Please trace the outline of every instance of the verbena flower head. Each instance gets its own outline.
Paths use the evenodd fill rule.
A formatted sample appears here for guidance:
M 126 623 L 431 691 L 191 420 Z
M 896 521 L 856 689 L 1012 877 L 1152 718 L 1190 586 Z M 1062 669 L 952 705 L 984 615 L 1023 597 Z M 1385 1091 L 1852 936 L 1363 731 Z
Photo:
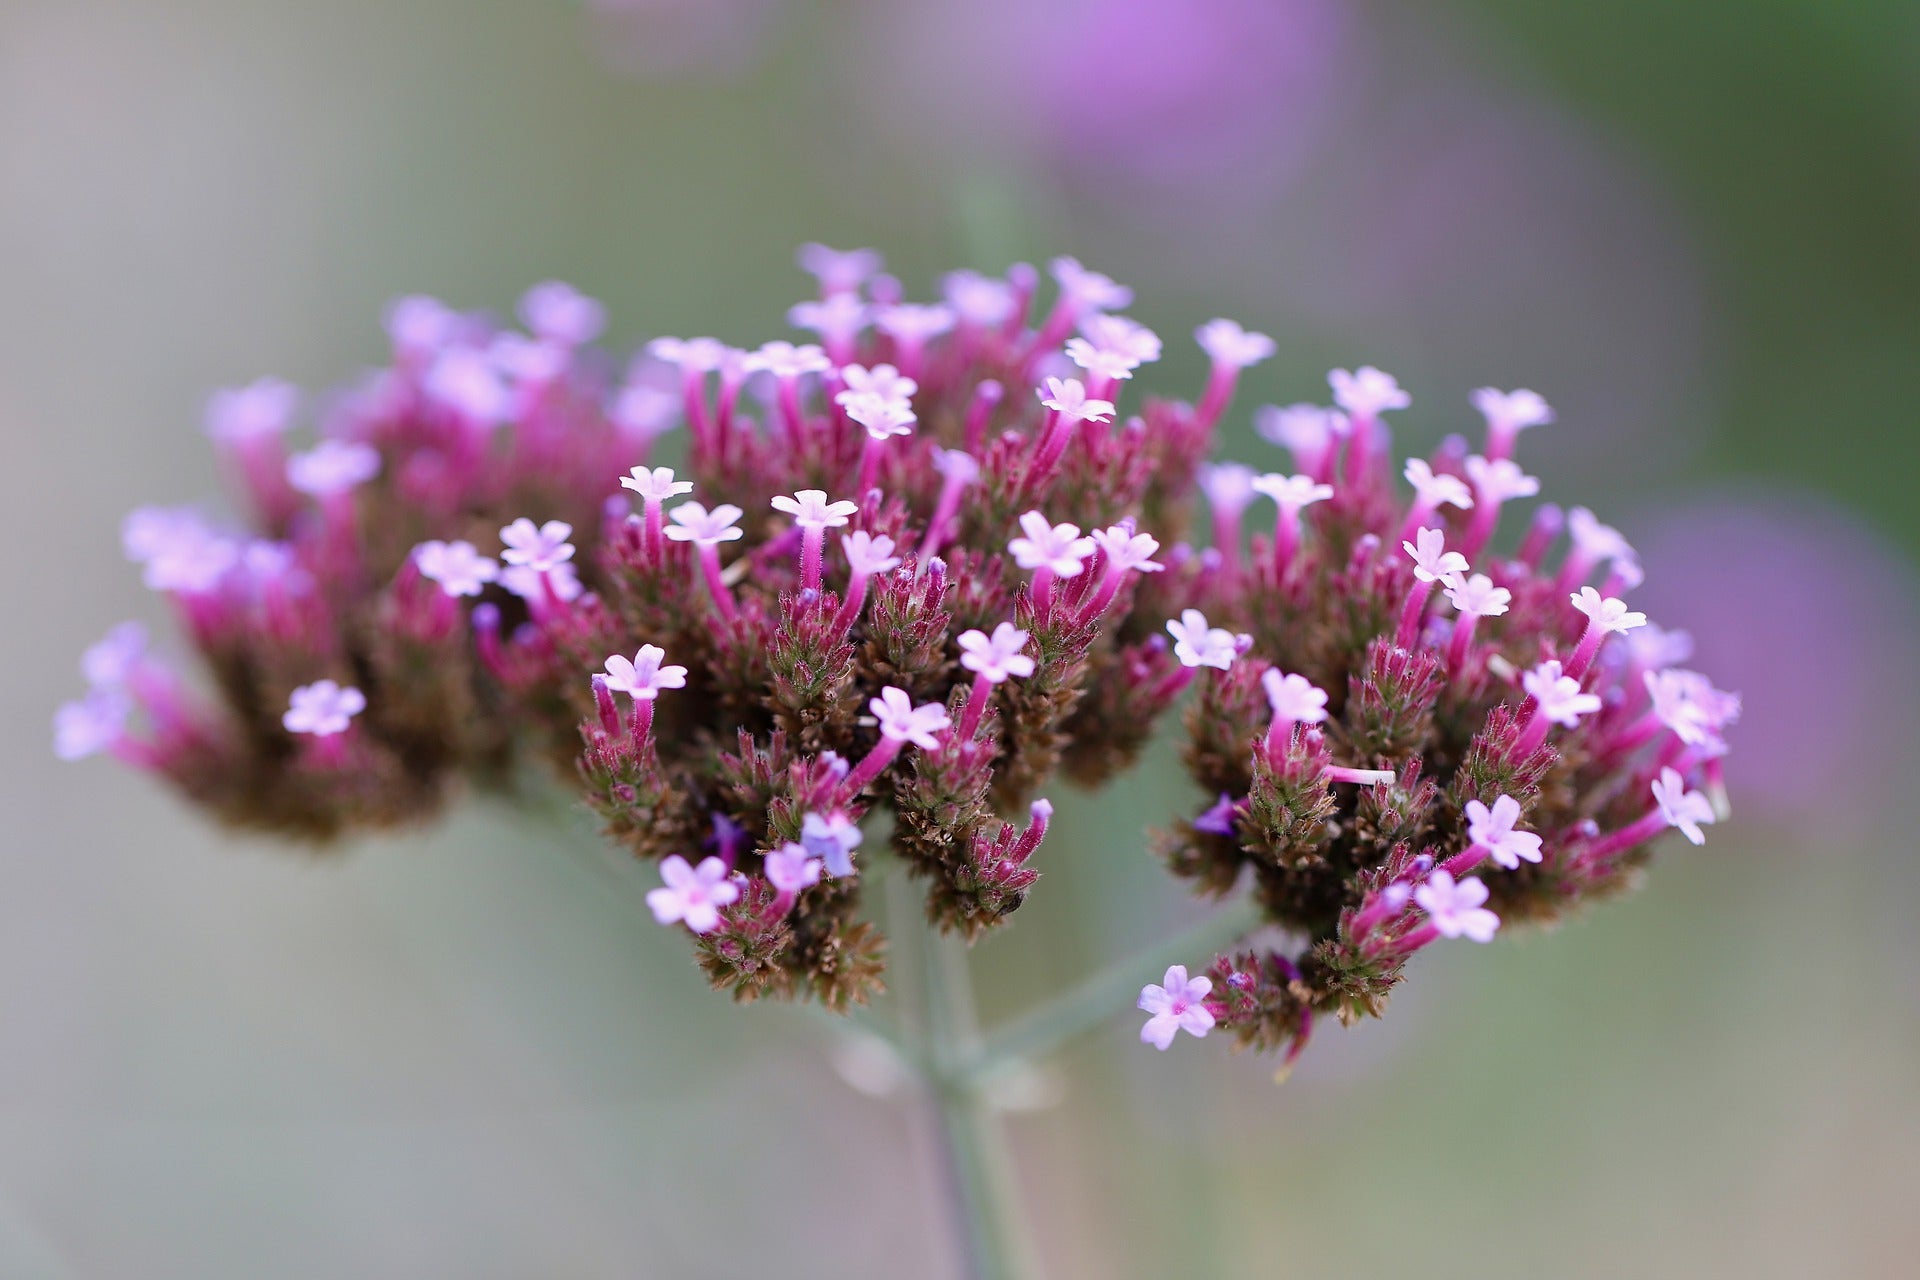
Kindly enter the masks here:
M 1336 405 L 1262 410 L 1257 430 L 1287 450 L 1256 469 L 1206 461 L 1243 367 L 1272 355 L 1271 340 L 1220 320 L 1195 335 L 1213 367 L 1186 400 L 1149 394 L 1160 338 L 1123 315 L 1132 291 L 1066 257 L 1054 261 L 1051 298 L 1034 268 L 948 276 L 936 300 L 912 301 L 871 252 L 803 249 L 821 289 L 789 313 L 796 330 L 741 349 L 710 338 L 655 338 L 626 369 L 592 349 L 605 313 L 566 285 L 540 284 L 520 301 L 525 333 L 420 297 L 390 309 L 391 365 L 328 405 L 310 442 L 293 442 L 292 393 L 260 383 L 221 404 L 218 442 L 249 516 L 228 526 L 183 508 L 148 508 L 127 519 L 122 541 L 149 586 L 167 596 L 211 676 L 200 696 L 129 632 L 88 654 L 86 694 L 57 714 L 54 747 L 67 758 L 102 752 L 157 774 L 229 823 L 321 840 L 424 818 L 461 786 L 512 793 L 539 767 L 580 792 L 614 842 L 660 869 L 653 914 L 686 930 L 705 974 L 736 997 L 810 997 L 841 1008 L 881 989 L 886 943 L 867 914 L 855 857 L 897 856 L 940 927 L 974 937 L 1006 921 L 1036 888 L 1058 780 L 1097 786 L 1135 759 L 1173 703 L 1187 698 L 1185 763 L 1199 791 L 1156 850 L 1204 893 L 1247 890 L 1286 943 L 1222 956 L 1204 976 L 1176 966 L 1142 995 L 1149 1043 L 1219 1027 L 1239 1041 L 1297 1052 L 1318 1018 L 1376 1014 L 1419 948 L 1559 914 L 1629 885 L 1659 833 L 1709 824 L 1736 701 L 1642 638 L 1631 548 L 1596 518 L 1536 519 L 1527 535 L 1502 536 L 1503 510 L 1539 490 L 1506 451 L 1535 408 L 1509 394 L 1482 455 L 1448 446 L 1403 468 L 1388 458 L 1381 415 L 1411 402 L 1394 378 L 1368 366 L 1330 378 Z M 1274 497 L 1280 518 L 1249 538 L 1241 518 L 1255 492 Z M 1211 505 L 1205 552 L 1188 543 L 1201 487 Z M 672 469 L 648 456 L 672 439 Z

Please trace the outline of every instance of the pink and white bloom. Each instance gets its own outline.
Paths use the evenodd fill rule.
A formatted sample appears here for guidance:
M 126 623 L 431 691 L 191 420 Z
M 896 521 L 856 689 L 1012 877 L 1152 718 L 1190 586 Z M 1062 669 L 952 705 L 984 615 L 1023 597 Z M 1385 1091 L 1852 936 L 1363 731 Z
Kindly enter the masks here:
M 563 521 L 551 520 L 537 527 L 529 518 L 521 517 L 501 529 L 500 534 L 504 547 L 500 558 L 509 565 L 523 566 L 535 572 L 546 572 L 573 558 L 576 550 L 569 540 L 573 531 L 571 525 Z
M 983 330 L 997 329 L 1011 318 L 1016 302 L 1014 289 L 1007 280 L 988 277 L 972 269 L 949 272 L 942 280 L 943 297 L 961 323 Z
M 915 707 L 906 691 L 889 685 L 876 697 L 870 700 L 869 709 L 878 723 L 882 737 L 895 742 L 912 744 L 924 750 L 936 750 L 939 745 L 938 733 L 950 726 L 950 720 L 945 707 L 937 703 L 928 703 Z
M 919 391 L 919 385 L 914 378 L 901 374 L 893 364 L 881 363 L 870 368 L 856 364 L 845 365 L 839 372 L 845 388 L 835 399 L 844 406 L 850 396 L 867 393 L 889 400 L 908 400 Z
M 665 530 L 665 536 L 672 541 L 692 542 L 702 546 L 709 546 L 742 538 L 744 534 L 737 524 L 744 512 L 733 504 L 720 504 L 710 511 L 699 502 L 689 501 L 674 508 L 668 515 L 673 524 Z
M 911 434 L 918 418 L 909 401 L 903 398 L 886 398 L 870 392 L 851 393 L 842 391 L 836 398 L 849 419 L 863 427 L 871 441 L 884 441 L 894 436 Z
M 645 901 L 659 924 L 685 923 L 695 934 L 704 934 L 717 928 L 720 922 L 720 908 L 733 904 L 740 896 L 740 886 L 731 878 L 726 862 L 710 855 L 694 867 L 681 855 L 671 855 L 662 860 L 660 869 L 664 885 L 648 892 Z
M 894 554 L 896 544 L 886 535 L 873 535 L 865 530 L 853 530 L 842 536 L 839 544 L 848 561 L 852 573 L 863 577 L 887 573 L 900 565 L 902 559 Z
M 81 699 L 64 704 L 56 712 L 53 723 L 54 753 L 61 761 L 72 762 L 112 749 L 123 740 L 133 709 L 132 699 L 118 687 L 101 686 L 91 690 Z
M 869 309 L 855 292 L 832 293 L 823 299 L 804 301 L 791 307 L 787 314 L 788 323 L 795 328 L 809 330 L 819 335 L 831 358 L 838 362 L 851 353 L 858 334 L 869 323 Z
M 585 345 L 600 335 L 605 325 L 605 308 L 601 303 L 561 281 L 547 281 L 532 287 L 523 295 L 518 308 L 520 316 L 531 332 L 543 340 L 570 348 Z
M 621 486 L 636 493 L 649 504 L 663 502 L 677 496 L 692 492 L 694 486 L 692 482 L 676 480 L 676 472 L 672 468 L 662 467 L 650 468 L 639 466 L 631 469 L 630 474 L 619 481 Z
M 83 674 L 90 685 L 97 688 L 116 688 L 124 685 L 145 656 L 148 641 L 146 627 L 137 621 L 129 621 L 116 626 L 83 653 L 80 665 Z
M 1052 525 L 1040 511 L 1029 511 L 1020 517 L 1019 523 L 1024 535 L 1011 539 L 1007 548 L 1021 569 L 1047 572 L 1055 577 L 1075 577 L 1083 571 L 1085 561 L 1093 555 L 1097 546 L 1094 538 L 1081 536 L 1079 526 L 1069 523 Z
M 1511 499 L 1535 496 L 1539 493 L 1540 483 L 1536 477 L 1525 474 L 1517 464 L 1508 459 L 1492 459 L 1479 455 L 1472 455 L 1465 460 L 1464 467 L 1481 503 L 1496 506 Z
M 1165 566 L 1151 559 L 1161 548 L 1158 540 L 1148 534 L 1135 532 L 1135 526 L 1130 520 L 1092 532 L 1091 537 L 1105 557 L 1110 576 L 1131 572 L 1161 572 Z
M 1486 885 L 1474 877 L 1457 882 L 1445 869 L 1436 869 L 1424 883 L 1413 891 L 1414 902 L 1427 913 L 1430 922 L 1440 935 L 1449 938 L 1466 937 L 1475 942 L 1486 943 L 1492 940 L 1500 924 L 1498 916 L 1483 906 L 1489 895 Z
M 1565 728 L 1574 728 L 1582 717 L 1600 711 L 1602 703 L 1598 695 L 1582 692 L 1580 681 L 1563 673 L 1562 663 L 1549 659 L 1523 674 L 1521 680 L 1525 692 L 1536 701 L 1539 717 Z
M 945 304 L 922 304 L 900 303 L 876 308 L 871 312 L 874 326 L 897 342 L 907 346 L 916 347 L 933 337 L 946 333 L 954 327 L 957 317 L 953 309 Z
M 1297 723 L 1317 724 L 1326 721 L 1328 694 L 1301 675 L 1281 672 L 1278 668 L 1270 668 L 1262 673 L 1261 682 L 1275 719 L 1290 724 Z
M 468 345 L 455 345 L 441 350 L 434 358 L 422 382 L 423 393 L 431 402 L 453 413 L 475 428 L 494 428 L 513 415 L 515 404 L 514 393 L 496 362 L 492 350 Z
M 286 478 L 291 487 L 310 496 L 325 497 L 346 492 L 376 476 L 381 468 L 381 455 L 371 445 L 327 438 L 310 451 L 289 456 L 286 462 Z
M 471 542 L 431 540 L 420 544 L 413 551 L 413 562 L 421 575 L 437 583 L 448 597 L 466 597 L 479 595 L 485 586 L 498 580 L 501 566 L 493 558 L 480 555 Z
M 1473 496 L 1466 483 L 1458 477 L 1450 474 L 1434 472 L 1429 463 L 1424 459 L 1412 458 L 1406 464 L 1403 473 L 1406 480 L 1414 489 L 1416 506 L 1430 513 L 1445 504 L 1464 510 L 1473 507 Z
M 1080 333 L 1096 349 L 1129 359 L 1136 366 L 1157 361 L 1162 357 L 1163 343 L 1154 331 L 1125 316 L 1101 314 L 1090 314 L 1080 320 Z
M 279 379 L 263 378 L 242 387 L 225 389 L 215 392 L 208 402 L 205 419 L 206 433 L 223 444 L 240 444 L 281 435 L 290 427 L 298 404 L 299 392 L 292 384 Z
M 1284 475 L 1277 473 L 1267 473 L 1255 477 L 1251 483 L 1254 490 L 1273 499 L 1283 512 L 1296 513 L 1307 506 L 1331 498 L 1335 492 L 1330 484 L 1318 482 L 1308 475 Z
M 962 651 L 960 665 L 988 683 L 997 685 L 1011 678 L 1027 678 L 1035 671 L 1035 660 L 1023 652 L 1029 641 L 1029 634 L 1008 622 L 1000 622 L 990 636 L 978 629 L 971 629 L 961 634 L 957 642 Z
M 1082 336 L 1068 339 L 1064 353 L 1076 365 L 1100 381 L 1113 382 L 1130 379 L 1140 362 L 1124 352 L 1099 348 Z
M 774 340 L 766 343 L 746 356 L 743 367 L 747 373 L 766 372 L 779 379 L 795 379 L 808 374 L 825 373 L 833 366 L 821 347 L 813 344 L 796 344 L 782 340 Z
M 1431 584 L 1466 573 L 1470 567 L 1466 557 L 1458 552 L 1446 550 L 1444 530 L 1421 527 L 1413 541 L 1402 541 L 1402 548 L 1414 563 L 1414 575 L 1419 582 Z
M 323 738 L 345 733 L 354 717 L 366 710 L 366 698 L 360 690 L 351 686 L 342 686 L 330 679 L 323 679 L 294 689 L 290 695 L 289 708 L 283 715 L 282 722 L 287 732 Z
M 1569 596 L 1573 606 L 1589 619 L 1589 627 L 1604 635 L 1622 632 L 1646 625 L 1647 619 L 1644 613 L 1631 610 L 1623 600 L 1611 597 L 1603 597 L 1590 585 Z
M 1204 1003 L 1212 988 L 1211 979 L 1205 975 L 1189 978 L 1185 965 L 1173 965 L 1166 970 L 1161 983 L 1144 985 L 1136 1006 L 1150 1015 L 1141 1032 L 1141 1040 L 1163 1051 L 1169 1048 L 1179 1032 L 1184 1031 L 1197 1038 L 1203 1038 L 1215 1026 L 1215 1017 Z
M 1681 831 L 1694 846 L 1704 845 L 1705 835 L 1701 827 L 1716 821 L 1714 807 L 1708 797 L 1696 790 L 1688 790 L 1682 775 L 1672 767 L 1665 767 L 1651 785 L 1651 791 L 1661 816 L 1666 824 Z
M 1199 327 L 1194 334 L 1198 344 L 1216 364 L 1241 370 L 1272 357 L 1277 349 L 1274 340 L 1264 333 L 1248 331 L 1231 319 L 1216 318 Z
M 1483 387 L 1472 393 L 1472 402 L 1486 419 L 1489 437 L 1488 457 L 1505 458 L 1511 451 L 1514 440 L 1523 429 L 1551 423 L 1555 415 L 1545 400 L 1534 391 L 1522 389 L 1504 392 L 1492 387 Z
M 796 255 L 796 261 L 800 268 L 816 277 L 824 294 L 848 293 L 857 289 L 884 267 L 884 259 L 877 251 L 866 248 L 841 251 L 815 241 L 801 246 Z
M 1495 586 L 1487 575 L 1475 573 L 1468 578 L 1455 574 L 1445 585 L 1446 598 L 1461 615 L 1473 618 L 1500 616 L 1508 611 L 1512 597 L 1511 590 Z
M 1410 395 L 1401 388 L 1394 377 L 1372 366 L 1363 366 L 1357 370 L 1334 369 L 1329 374 L 1329 382 L 1336 404 L 1356 420 L 1371 421 L 1384 411 L 1408 408 L 1410 404 Z
M 1086 268 L 1072 257 L 1062 256 L 1050 262 L 1050 271 L 1061 289 L 1062 301 L 1076 314 L 1092 311 L 1110 311 L 1123 309 L 1131 303 L 1133 296 L 1132 290 L 1115 282 L 1111 278 Z
M 695 375 L 709 373 L 719 369 L 727 362 L 734 349 L 712 337 L 685 339 L 673 337 L 662 337 L 652 340 L 647 347 L 648 353 L 656 359 L 678 367 L 686 374 Z
M 1330 474 L 1327 466 L 1333 444 L 1350 431 L 1350 421 L 1344 413 L 1318 405 L 1303 402 L 1287 406 L 1263 405 L 1254 411 L 1255 432 L 1268 442 L 1287 448 L 1302 471 L 1323 479 Z
M 764 858 L 763 869 L 767 879 L 782 894 L 796 894 L 817 884 L 821 878 L 823 863 L 821 859 L 811 856 L 809 851 L 802 843 L 788 842 L 769 852 Z
M 1090 398 L 1084 386 L 1078 379 L 1047 377 L 1044 389 L 1037 392 L 1043 406 L 1059 414 L 1064 422 L 1075 423 L 1082 421 L 1107 422 L 1114 415 L 1115 407 L 1111 401 Z
M 821 860 L 827 872 L 835 876 L 854 875 L 852 852 L 862 842 L 863 834 L 859 826 L 842 812 L 836 810 L 827 815 L 811 812 L 804 815 L 802 826 L 801 843 L 809 854 Z
M 605 682 L 610 691 L 627 694 L 636 701 L 652 701 L 662 690 L 685 688 L 687 669 L 679 665 L 663 665 L 665 651 L 657 645 L 647 644 L 642 646 L 631 661 L 622 655 L 610 655 L 605 662 Z
M 1466 802 L 1465 812 L 1468 822 L 1468 837 L 1472 845 L 1482 849 L 1503 869 L 1516 869 L 1521 861 L 1539 863 L 1543 857 L 1541 836 L 1516 829 L 1522 815 L 1520 803 L 1509 795 L 1499 795 L 1491 808 L 1476 799 Z
M 1644 672 L 1643 679 L 1655 716 L 1684 745 L 1717 749 L 1722 745 L 1721 731 L 1737 720 L 1742 709 L 1739 695 L 1717 690 L 1704 675 L 1681 669 Z
M 556 599 L 564 603 L 577 599 L 585 590 L 578 577 L 576 566 L 570 562 L 562 562 L 542 571 L 527 565 L 507 565 L 500 570 L 499 584 L 511 594 L 529 602 L 537 610 Z
M 824 491 L 810 489 L 797 491 L 792 496 L 780 495 L 771 499 L 772 507 L 791 516 L 795 524 L 804 529 L 817 531 L 846 525 L 850 517 L 858 511 L 858 504 L 851 501 L 829 501 Z
M 1175 641 L 1174 654 L 1183 666 L 1191 668 L 1206 666 L 1226 671 L 1250 641 L 1247 637 L 1210 625 L 1204 614 L 1194 609 L 1185 609 L 1180 618 L 1167 621 L 1166 629 Z

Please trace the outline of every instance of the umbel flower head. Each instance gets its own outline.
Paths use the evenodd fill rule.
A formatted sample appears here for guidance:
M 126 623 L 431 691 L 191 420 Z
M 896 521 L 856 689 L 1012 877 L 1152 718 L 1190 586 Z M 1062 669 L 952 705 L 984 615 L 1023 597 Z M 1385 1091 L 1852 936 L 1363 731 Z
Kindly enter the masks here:
M 1456 440 L 1394 472 L 1381 418 L 1411 403 L 1392 376 L 1370 366 L 1332 375 L 1335 408 L 1297 405 L 1256 415 L 1292 458 L 1269 471 L 1203 463 L 1244 370 L 1274 353 L 1271 339 L 1217 319 L 1196 334 L 1212 368 L 1191 404 L 1142 392 L 1161 339 L 1122 314 L 1131 291 L 1067 258 L 1039 271 L 949 275 L 941 301 L 909 304 L 874 256 L 813 248 L 821 295 L 788 313 L 800 334 L 741 349 L 709 337 L 653 339 L 620 380 L 590 346 L 605 321 L 599 305 L 561 284 L 540 285 L 523 300 L 524 333 L 414 297 L 390 309 L 393 364 L 332 403 L 310 448 L 288 447 L 300 397 L 272 380 L 218 396 L 209 422 L 247 514 L 228 523 L 176 508 L 136 511 L 122 531 L 128 554 L 174 606 L 211 676 L 204 698 L 122 627 L 86 655 L 88 694 L 58 713 L 55 748 L 66 759 L 103 751 L 162 776 L 227 822 L 320 840 L 428 816 L 458 783 L 503 791 L 539 763 L 582 792 L 610 838 L 659 870 L 648 904 L 661 925 L 684 931 L 713 984 L 741 998 L 806 996 L 840 1008 L 881 988 L 885 941 L 861 913 L 862 868 L 888 851 L 924 886 L 928 919 L 971 939 L 1005 920 L 1033 891 L 1058 779 L 1096 787 L 1136 757 L 1165 710 L 1189 698 L 1187 760 L 1206 808 L 1158 840 L 1167 864 L 1209 894 L 1247 885 L 1267 918 L 1305 940 L 1293 953 L 1245 951 L 1191 976 L 1179 965 L 1141 996 L 1151 1044 L 1222 1027 L 1241 1042 L 1299 1050 L 1316 1017 L 1377 1012 L 1411 954 L 1438 938 L 1474 938 L 1623 887 L 1669 825 L 1696 839 L 1719 814 L 1721 737 L 1739 703 L 1633 643 L 1645 620 L 1620 597 L 1640 576 L 1623 537 L 1544 507 L 1516 546 L 1500 541 L 1502 508 L 1539 489 L 1509 455 L 1518 430 L 1552 420 L 1538 396 L 1481 393 L 1494 432 L 1483 457 Z M 1186 543 L 1196 489 L 1214 503 L 1206 551 Z M 656 436 L 685 424 L 678 466 L 649 457 Z M 1246 509 L 1271 501 L 1271 531 L 1243 537 Z M 1573 550 L 1552 554 L 1563 523 L 1577 523 Z

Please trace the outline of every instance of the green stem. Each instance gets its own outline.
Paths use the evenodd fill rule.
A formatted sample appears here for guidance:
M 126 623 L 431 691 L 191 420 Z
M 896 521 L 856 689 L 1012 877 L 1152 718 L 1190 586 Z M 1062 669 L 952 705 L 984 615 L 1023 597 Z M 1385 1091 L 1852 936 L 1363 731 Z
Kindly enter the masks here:
M 1007 1071 L 1053 1051 L 1102 1024 L 1118 1010 L 1132 1005 L 1142 985 L 1158 980 L 1168 965 L 1179 963 L 1205 965 L 1216 953 L 1253 930 L 1261 923 L 1257 905 L 1250 897 L 1242 897 L 1188 930 L 1148 950 L 1119 959 L 1061 995 L 1007 1023 L 988 1036 L 962 1068 L 977 1087 L 985 1087 Z

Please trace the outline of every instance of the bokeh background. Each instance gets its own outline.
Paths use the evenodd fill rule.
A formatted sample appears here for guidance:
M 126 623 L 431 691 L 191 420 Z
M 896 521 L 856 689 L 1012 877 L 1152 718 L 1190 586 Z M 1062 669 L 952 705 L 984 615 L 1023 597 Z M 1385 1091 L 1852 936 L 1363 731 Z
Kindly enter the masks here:
M 1323 1034 L 1289 1083 L 1212 1043 L 1143 1050 L 1128 1010 L 1023 1084 L 1009 1124 L 1049 1273 L 1064 1276 L 1909 1277 L 1920 1254 L 1920 909 L 1915 370 L 1920 343 L 1920 6 L 1859 0 L 1437 0 L 1416 6 L 1359 0 L 590 0 L 3 0 L 0 9 L 0 543 L 10 615 L 0 669 L 0 1277 L 952 1277 L 954 1249 L 921 1101 L 848 1064 L 832 1032 L 796 1010 L 728 1008 L 567 828 L 469 808 L 439 829 L 320 861 L 219 834 L 154 787 L 106 764 L 56 765 L 45 728 L 82 647 L 129 613 L 160 619 L 117 552 L 117 520 L 134 505 L 210 495 L 215 468 L 196 427 L 207 391 L 269 372 L 321 387 L 379 357 L 382 302 L 408 290 L 505 310 L 528 283 L 559 275 L 608 300 L 621 346 L 663 331 L 761 341 L 807 285 L 790 263 L 799 241 L 875 245 L 920 294 L 940 269 L 1070 252 L 1139 288 L 1138 316 L 1174 339 L 1155 386 L 1201 375 L 1181 335 L 1216 313 L 1275 333 L 1283 355 L 1255 372 L 1226 448 L 1257 458 L 1245 405 L 1322 396 L 1327 366 L 1377 362 L 1411 386 L 1413 443 L 1468 426 L 1470 387 L 1534 385 L 1561 411 L 1525 448 L 1556 498 L 1592 504 L 1635 537 L 1649 569 L 1645 606 L 1697 635 L 1703 667 L 1747 696 L 1730 775 L 1738 814 L 1702 850 L 1672 849 L 1643 893 L 1542 936 L 1435 949 L 1382 1024 Z M 975 954 L 988 1012 L 1000 1016 L 1195 916 L 1143 852 L 1142 825 L 1194 802 L 1161 756 L 1108 798 L 1066 796 L 1031 907 Z

